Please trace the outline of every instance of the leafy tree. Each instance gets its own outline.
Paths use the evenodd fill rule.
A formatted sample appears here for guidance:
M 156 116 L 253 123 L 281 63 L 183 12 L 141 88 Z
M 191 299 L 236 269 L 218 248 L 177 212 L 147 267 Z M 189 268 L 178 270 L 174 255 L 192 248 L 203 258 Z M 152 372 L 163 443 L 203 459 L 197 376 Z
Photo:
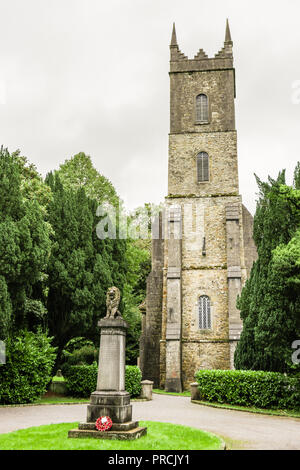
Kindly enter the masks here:
M 89 210 L 88 201 L 83 190 L 73 191 L 68 191 L 64 189 L 57 175 L 54 179 L 51 175 L 47 179 L 51 186 L 53 194 L 53 199 L 50 203 L 48 209 L 50 222 L 53 229 L 51 254 L 48 263 L 48 282 L 49 288 L 47 304 L 48 312 L 48 324 L 50 332 L 55 338 L 55 344 L 59 346 L 58 353 L 59 355 L 68 340 L 85 332 L 91 324 L 95 299 L 92 292 L 93 282 L 93 263 L 92 258 L 93 254 L 92 237 L 92 216 Z
M 55 184 L 58 176 L 62 188 L 60 194 L 65 194 L 84 189 L 87 198 L 91 216 L 90 222 L 92 226 L 90 234 L 91 238 L 91 264 L 94 268 L 90 268 L 94 278 L 93 287 L 93 299 L 97 299 L 89 314 L 89 321 L 84 325 L 71 331 L 71 325 L 68 321 L 70 331 L 64 341 L 78 335 L 92 339 L 96 346 L 99 340 L 99 332 L 97 326 L 97 320 L 106 313 L 106 289 L 112 285 L 117 286 L 121 292 L 120 310 L 130 325 L 127 335 L 127 361 L 134 364 L 138 355 L 138 347 L 141 325 L 141 316 L 138 306 L 145 297 L 146 278 L 150 267 L 150 238 L 137 240 L 130 238 L 123 237 L 123 231 L 131 221 L 136 222 L 140 226 L 144 217 L 149 215 L 152 208 L 150 204 L 146 204 L 144 208 L 140 208 L 132 215 L 116 221 L 110 220 L 116 230 L 115 237 L 99 238 L 96 228 L 103 216 L 97 216 L 97 209 L 101 204 L 103 209 L 109 204 L 114 207 L 123 209 L 122 204 L 110 182 L 93 167 L 90 157 L 83 153 L 79 153 L 66 162 L 53 174 L 48 175 L 47 182 L 56 194 Z M 56 233 L 52 240 L 55 240 L 59 231 L 51 215 L 49 220 Z M 68 235 L 64 233 L 60 243 L 60 248 L 65 243 Z M 70 221 L 64 215 L 64 228 L 69 227 Z M 65 251 L 63 258 L 68 259 L 70 255 Z M 73 217 L 77 218 L 75 210 Z M 53 296 L 50 290 L 48 295 Z M 145 230 L 149 232 L 149 226 Z M 70 231 L 74 233 L 74 227 Z M 47 306 L 50 310 L 50 302 Z M 73 220 L 71 226 L 75 225 Z
M 292 353 L 291 346 L 294 340 L 300 339 L 300 297 L 299 293 L 300 279 L 300 230 L 297 230 L 294 237 L 285 245 L 281 244 L 273 250 L 269 277 L 269 294 L 266 298 L 266 306 L 259 319 L 257 327 L 257 337 L 259 342 L 266 345 L 266 353 L 272 355 L 272 362 L 277 361 L 277 370 L 286 371 L 300 371 L 299 365 L 293 364 L 291 359 Z
M 97 321 L 106 314 L 106 293 L 108 288 L 114 284 L 118 286 L 122 293 L 125 276 L 126 266 L 124 259 L 125 245 L 109 238 L 102 240 L 97 237 L 96 228 L 99 219 L 96 215 L 97 201 L 88 198 L 83 188 L 75 190 L 64 188 L 58 174 L 49 174 L 46 181 L 52 187 L 53 199 L 49 206 L 49 220 L 53 229 L 51 254 L 48 265 L 49 289 L 47 306 L 48 310 L 48 323 L 50 332 L 55 338 L 55 343 L 58 347 L 58 359 L 64 347 L 70 339 L 80 336 L 85 336 L 95 341 L 95 345 L 99 340 L 99 331 L 97 327 Z
M 118 205 L 119 199 L 113 186 L 109 180 L 98 172 L 91 162 L 91 157 L 82 152 L 80 152 L 59 166 L 59 170 L 55 172 L 58 173 L 63 186 L 68 189 L 75 189 L 84 188 L 86 194 L 89 198 L 94 199 L 100 204 L 108 202 L 114 205 Z
M 297 162 L 297 164 L 294 171 L 294 175 L 293 184 L 295 189 L 300 190 L 300 162 Z
M 12 307 L 10 297 L 5 279 L 3 276 L 0 276 L 0 340 L 5 340 L 9 336 L 11 324 Z
M 125 217 L 125 227 L 124 220 L 119 220 L 117 215 L 117 221 L 110 220 L 112 224 L 116 223 L 116 237 L 100 239 L 97 235 L 96 227 L 101 217 L 96 215 L 99 204 L 105 209 L 107 203 L 123 210 L 122 203 L 118 198 L 114 189 L 110 182 L 100 174 L 93 166 L 90 158 L 83 153 L 79 153 L 63 164 L 55 174 L 59 176 L 62 186 L 66 189 L 78 190 L 83 187 L 89 199 L 90 209 L 94 218 L 92 235 L 93 245 L 93 256 L 95 260 L 94 274 L 100 281 L 94 287 L 95 294 L 98 299 L 98 309 L 94 309 L 93 318 L 89 327 L 85 332 L 86 337 L 91 338 L 97 346 L 99 339 L 99 332 L 97 326 L 97 320 L 106 313 L 106 289 L 113 284 L 121 290 L 120 310 L 129 324 L 126 343 L 127 359 L 128 363 L 135 363 L 138 355 L 140 330 L 141 326 L 141 317 L 138 306 L 145 296 L 145 279 L 150 257 L 149 250 L 150 245 L 149 240 L 133 240 L 123 236 L 122 230 L 127 230 L 127 224 L 134 219 L 140 223 L 144 213 L 144 208 L 139 208 L 133 216 Z M 151 205 L 145 205 L 149 213 Z M 83 330 L 77 333 L 83 335 Z M 145 262 L 145 266 L 140 264 Z M 54 178 L 54 174 L 50 178 Z
M 141 331 L 141 314 L 139 306 L 145 298 L 146 294 L 146 280 L 151 268 L 150 239 L 134 239 L 128 238 L 127 243 L 126 258 L 128 267 L 124 289 L 124 317 L 129 325 L 129 329 L 127 335 L 126 360 L 128 364 L 135 365 L 139 352 L 139 342 Z M 150 238 L 150 233 L 147 234 Z
M 39 324 L 39 319 L 31 317 L 25 306 L 26 301 L 32 298 L 34 285 L 39 282 L 48 260 L 50 246 L 49 227 L 45 222 L 43 213 L 37 201 L 24 198 L 21 189 L 21 183 L 22 179 L 18 160 L 15 154 L 10 155 L 8 151 L 1 146 L 0 153 L 0 214 L 1 218 L 0 227 L 0 259 L 1 299 L 6 319 L 10 318 L 10 331 L 29 327 L 30 322 L 34 325 Z
M 243 331 L 235 352 L 235 368 L 243 369 L 265 370 L 283 372 L 291 371 L 295 368 L 291 361 L 292 352 L 291 343 L 300 336 L 299 321 L 299 295 L 296 287 L 299 274 L 298 244 L 300 239 L 296 232 L 300 226 L 300 190 L 285 185 L 285 175 L 282 171 L 276 180 L 269 178 L 268 182 L 262 182 L 257 178 L 259 189 L 259 198 L 254 219 L 254 239 L 257 247 L 258 257 L 237 303 L 243 323 Z M 299 168 L 297 164 L 294 181 L 298 180 Z
M 18 150 L 12 154 L 15 159 L 20 171 L 20 188 L 21 194 L 23 199 L 28 200 L 35 200 L 39 205 L 41 209 L 45 216 L 47 215 L 47 207 L 50 202 L 52 198 L 52 194 L 51 189 L 44 181 L 42 177 L 38 172 L 34 164 L 30 163 L 26 157 L 20 155 L 20 151 Z
M 30 403 L 41 397 L 46 392 L 46 388 L 51 378 L 51 373 L 56 355 L 55 349 L 51 344 L 52 338 L 50 338 L 38 328 L 36 332 L 23 331 L 19 331 L 17 335 L 8 338 L 6 342 L 6 365 L 0 367 L 0 404 L 11 404 Z
M 16 159 L 20 172 L 21 184 L 20 188 L 22 197 L 23 200 L 36 201 L 39 206 L 48 230 L 49 235 L 52 231 L 52 228 L 48 220 L 48 216 L 47 209 L 52 198 L 52 192 L 50 187 L 44 181 L 42 177 L 38 172 L 35 165 L 29 162 L 27 158 L 20 155 L 20 151 L 18 150 L 12 154 Z M 37 320 L 43 327 L 45 330 L 47 310 L 46 307 L 48 290 L 47 275 L 45 271 L 43 271 L 40 276 L 39 280 L 31 286 L 32 288 L 31 299 L 26 299 L 25 304 L 25 313 L 29 320 L 28 325 L 32 329 Z

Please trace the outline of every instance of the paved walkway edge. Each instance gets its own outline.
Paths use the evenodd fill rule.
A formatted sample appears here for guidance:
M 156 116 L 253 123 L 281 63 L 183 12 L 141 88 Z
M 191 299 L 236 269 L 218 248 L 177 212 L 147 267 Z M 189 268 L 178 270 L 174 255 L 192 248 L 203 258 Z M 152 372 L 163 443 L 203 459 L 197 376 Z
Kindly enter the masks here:
M 0 410 L 1 408 L 18 407 L 39 406 L 66 405 L 78 405 L 76 404 L 83 405 L 87 405 L 91 402 L 87 401 L 85 402 L 81 401 L 77 401 L 79 402 L 67 402 L 47 403 L 32 403 L 14 404 L 0 405 Z M 145 402 L 150 400 L 143 398 L 140 399 L 138 398 L 133 398 L 132 400 L 131 398 L 131 402 Z
M 293 419 L 300 420 L 300 417 L 295 416 L 291 415 L 285 415 L 278 413 L 270 413 L 262 411 L 256 411 L 249 409 L 250 410 L 245 409 L 241 409 L 237 407 L 226 405 L 226 407 L 213 403 L 197 400 L 191 400 L 191 403 L 197 404 L 199 405 L 211 407 L 220 409 L 225 410 L 241 411 L 242 412 L 268 416 L 278 416 L 284 418 L 288 418 Z

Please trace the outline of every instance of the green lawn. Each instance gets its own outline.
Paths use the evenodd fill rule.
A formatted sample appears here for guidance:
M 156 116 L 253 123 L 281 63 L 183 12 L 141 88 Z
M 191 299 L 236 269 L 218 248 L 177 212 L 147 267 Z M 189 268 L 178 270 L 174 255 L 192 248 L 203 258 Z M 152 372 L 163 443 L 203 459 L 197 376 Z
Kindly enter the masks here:
M 52 382 L 64 382 L 65 380 L 65 378 L 61 376 L 55 376 L 52 378 Z
M 249 407 L 243 406 L 233 405 L 215 402 L 212 402 L 200 400 L 193 400 L 193 403 L 197 403 L 201 405 L 209 406 L 219 408 L 223 408 L 235 410 L 240 411 L 245 411 L 254 413 L 289 417 L 300 418 L 300 409 L 291 410 L 285 409 L 282 410 L 278 409 L 268 409 L 258 408 L 250 406 Z M 153 393 L 170 395 L 183 396 L 190 397 L 191 395 L 190 391 L 185 391 L 181 393 L 168 393 L 163 390 L 159 389 L 153 389 Z
M 300 418 L 300 410 L 277 409 L 259 408 L 254 407 L 250 406 L 249 407 L 222 403 L 205 401 L 197 400 L 193 400 L 193 402 L 202 405 L 209 406 L 219 408 L 223 408 L 231 410 L 244 411 L 253 413 L 270 415 L 281 416 L 289 417 Z
M 67 438 L 68 430 L 76 428 L 78 423 L 68 423 L 47 425 L 25 429 L 5 434 L 0 434 L 0 450 L 221 450 L 223 445 L 222 441 L 219 437 L 201 430 L 184 426 L 165 423 L 146 421 L 140 421 L 140 426 L 147 426 L 147 435 L 133 441 L 104 440 L 89 438 Z
M 34 404 L 54 404 L 75 403 L 88 403 L 90 399 L 90 397 L 84 398 L 80 398 L 72 397 L 61 395 L 53 395 L 55 394 L 47 396 L 47 395 L 42 397 L 34 402 Z
M 180 393 L 172 392 L 166 392 L 165 390 L 159 389 L 153 389 L 153 393 L 168 395 L 178 396 L 182 396 L 189 397 L 191 396 L 191 392 L 188 390 L 186 390 Z

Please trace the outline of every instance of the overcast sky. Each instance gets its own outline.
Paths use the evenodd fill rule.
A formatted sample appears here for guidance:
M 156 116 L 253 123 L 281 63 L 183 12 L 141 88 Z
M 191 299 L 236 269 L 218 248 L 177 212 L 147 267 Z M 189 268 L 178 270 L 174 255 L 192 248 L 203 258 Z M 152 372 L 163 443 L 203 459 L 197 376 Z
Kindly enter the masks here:
M 177 36 L 180 49 L 191 59 L 201 47 L 211 57 L 223 47 L 226 17 L 229 18 L 233 45 L 237 92 L 236 105 L 240 192 L 248 209 L 254 214 L 257 189 L 254 174 L 264 179 L 269 174 L 275 177 L 282 168 L 286 168 L 289 183 L 291 183 L 293 170 L 300 155 L 299 149 L 300 127 L 300 0 L 271 1 L 265 0 L 108 0 L 0 0 L 0 142 L 11 151 L 18 149 L 34 163 L 43 176 L 76 153 L 82 151 L 90 155 L 96 168 L 110 180 L 129 209 L 151 202 L 160 203 L 167 194 L 167 176 L 169 113 L 169 47 L 173 20 L 176 24 Z

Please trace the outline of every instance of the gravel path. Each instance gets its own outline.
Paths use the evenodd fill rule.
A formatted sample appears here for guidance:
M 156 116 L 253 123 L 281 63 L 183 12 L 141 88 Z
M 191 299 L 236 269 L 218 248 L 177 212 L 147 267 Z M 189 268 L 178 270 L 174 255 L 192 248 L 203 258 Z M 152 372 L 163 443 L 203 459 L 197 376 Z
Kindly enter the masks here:
M 232 448 L 252 449 L 295 450 L 300 450 L 300 419 L 262 415 L 252 413 L 214 408 L 191 403 L 190 398 L 164 395 L 153 394 L 153 400 L 148 402 L 133 402 L 133 420 L 151 420 L 179 424 L 183 424 L 209 431 L 236 442 L 232 443 Z M 0 434 L 19 429 L 46 424 L 81 421 L 86 421 L 86 405 L 79 404 L 77 405 L 53 405 L 9 407 L 0 408 Z

